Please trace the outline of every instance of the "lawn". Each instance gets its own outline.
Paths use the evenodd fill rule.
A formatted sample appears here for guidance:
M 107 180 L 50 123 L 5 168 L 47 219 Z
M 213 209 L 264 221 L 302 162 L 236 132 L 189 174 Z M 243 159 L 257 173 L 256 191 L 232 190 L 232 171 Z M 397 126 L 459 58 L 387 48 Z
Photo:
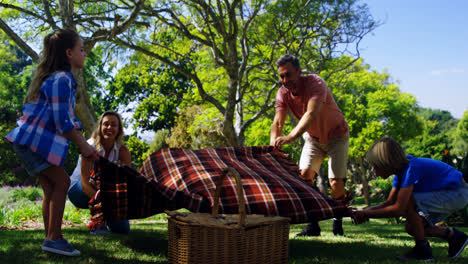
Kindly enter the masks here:
M 43 228 L 23 228 L 25 223 L 41 223 L 40 198 L 34 188 L 14 188 L 6 187 L 0 189 L 0 263 L 101 263 L 105 264 L 132 263 L 167 263 L 167 222 L 165 213 L 142 220 L 131 220 L 131 232 L 127 235 L 120 235 L 112 234 L 104 236 L 94 236 L 89 234 L 84 223 L 90 213 L 86 210 L 77 210 L 67 201 L 64 218 L 68 224 L 63 228 L 64 237 L 83 254 L 79 257 L 65 257 L 47 253 L 40 251 L 44 236 Z M 335 236 L 331 233 L 332 225 L 332 220 L 321 221 L 322 235 L 319 237 L 309 237 L 295 238 L 294 235 L 300 231 L 304 225 L 291 225 L 289 245 L 289 263 L 401 263 L 394 258 L 403 254 L 414 245 L 411 237 L 404 232 L 404 225 L 385 219 L 373 219 L 369 222 L 361 225 L 353 225 L 348 217 L 343 220 L 345 233 L 345 237 Z M 464 251 L 458 259 L 452 260 L 447 257 L 447 243 L 439 239 L 430 239 L 436 263 L 468 263 L 468 248 Z M 459 227 L 463 232 L 468 232 L 468 227 Z M 69 225 L 75 222 L 75 226 Z
M 78 249 L 83 253 L 80 257 L 70 258 L 42 252 L 40 247 L 44 237 L 43 230 L 39 229 L 15 230 L 2 230 L 0 242 L 0 263 L 110 263 L 114 264 L 123 263 L 167 263 L 167 223 L 163 220 L 157 221 L 132 221 L 130 235 L 117 235 L 97 236 L 89 235 L 85 226 L 63 228 L 64 236 Z M 385 220 L 372 220 L 368 223 L 357 226 L 352 224 L 348 218 L 344 220 L 345 237 L 334 237 L 331 231 L 332 220 L 321 221 L 322 237 L 294 238 L 294 234 L 300 231 L 303 225 L 291 225 L 289 251 L 289 263 L 400 263 L 394 257 L 406 252 L 413 244 L 411 238 L 404 232 L 402 225 L 390 224 Z M 468 250 L 464 251 L 460 257 L 454 261 L 447 257 L 447 242 L 434 238 L 431 242 L 436 263 L 468 263 Z M 467 233 L 468 228 L 459 228 Z

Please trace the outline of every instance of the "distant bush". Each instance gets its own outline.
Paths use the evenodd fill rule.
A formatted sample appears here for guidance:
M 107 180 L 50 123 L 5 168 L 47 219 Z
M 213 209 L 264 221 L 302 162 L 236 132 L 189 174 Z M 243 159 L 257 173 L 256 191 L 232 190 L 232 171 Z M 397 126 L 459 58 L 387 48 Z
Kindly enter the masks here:
M 369 181 L 370 190 L 371 196 L 381 198 L 387 198 L 392 188 L 393 184 L 393 177 L 388 177 L 390 178 L 384 179 L 380 178 Z
M 39 222 L 42 222 L 42 202 L 38 200 L 44 197 L 42 189 L 33 187 L 22 187 L 20 186 L 12 187 L 5 186 L 0 188 L 0 230 L 2 226 L 10 227 L 15 226 L 22 226 L 25 221 L 31 220 Z M 79 210 L 67 200 L 64 212 L 63 219 L 77 224 L 84 223 L 90 216 L 89 210 Z
M 151 154 L 161 149 L 168 148 L 169 146 L 170 145 L 166 142 L 167 140 L 170 136 L 170 131 L 167 129 L 162 129 L 157 131 L 156 131 L 152 142 L 149 145 L 149 154 Z
M 24 199 L 31 201 L 35 201 L 43 198 L 43 191 L 36 187 L 17 187 L 12 190 L 11 199 L 15 202 Z

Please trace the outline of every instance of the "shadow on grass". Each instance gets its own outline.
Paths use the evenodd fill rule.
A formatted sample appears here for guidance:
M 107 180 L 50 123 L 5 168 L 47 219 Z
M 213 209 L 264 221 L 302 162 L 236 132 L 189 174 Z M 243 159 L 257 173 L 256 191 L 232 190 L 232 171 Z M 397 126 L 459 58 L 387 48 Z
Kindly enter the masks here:
M 152 228 L 154 224 L 138 224 L 139 228 L 144 227 L 146 228 L 143 230 L 132 230 L 126 238 L 122 239 L 121 243 L 136 252 L 147 254 L 154 254 L 167 256 L 168 240 L 167 231 L 158 230 L 148 231 Z M 167 224 L 163 226 L 167 228 Z
M 111 264 L 130 263 L 167 263 L 167 223 L 138 223 L 131 225 L 131 232 L 127 235 L 112 234 L 104 236 L 96 236 L 90 235 L 84 226 L 63 229 L 64 236 L 71 244 L 82 252 L 82 256 L 70 258 L 42 252 L 41 247 L 44 237 L 44 230 L 5 230 L 0 232 L 0 263 L 107 263 Z M 324 221 L 320 223 L 322 230 L 322 236 L 318 237 L 298 238 L 289 239 L 289 254 L 288 263 L 298 264 L 311 263 L 401 263 L 396 260 L 395 256 L 404 254 L 414 243 L 409 235 L 405 234 L 403 225 L 388 225 L 371 221 L 372 222 L 356 226 L 351 224 L 346 220 L 344 225 L 345 237 L 334 237 L 331 231 L 331 221 Z M 441 240 L 431 241 L 437 263 L 466 263 L 467 255 L 465 251 L 459 259 L 452 261 L 446 257 L 447 251 L 446 242 Z M 291 235 L 295 234 L 301 230 L 304 225 L 291 225 Z
M 306 240 L 302 240 L 290 239 L 289 258 L 289 263 L 364 263 L 368 260 L 374 263 L 381 263 L 390 257 L 388 252 L 398 252 L 397 248 L 389 248 L 378 246 L 370 246 L 366 243 L 362 242 L 356 242 L 352 244 L 348 243 L 326 243 L 322 241 Z M 368 255 L 370 251 L 373 255 Z M 353 255 L 349 253 L 353 251 Z M 339 249 L 346 248 L 343 250 Z
M 0 263 L 101 263 L 105 264 L 142 263 L 167 263 L 167 233 L 159 230 L 154 230 L 150 228 L 141 229 L 143 225 L 138 224 L 138 230 L 131 230 L 128 235 L 111 234 L 104 236 L 98 236 L 90 235 L 85 227 L 75 228 L 67 228 L 63 229 L 64 237 L 77 249 L 81 251 L 81 256 L 77 257 L 69 257 L 43 252 L 41 248 L 44 238 L 44 230 L 9 230 L 1 231 L 0 248 Z

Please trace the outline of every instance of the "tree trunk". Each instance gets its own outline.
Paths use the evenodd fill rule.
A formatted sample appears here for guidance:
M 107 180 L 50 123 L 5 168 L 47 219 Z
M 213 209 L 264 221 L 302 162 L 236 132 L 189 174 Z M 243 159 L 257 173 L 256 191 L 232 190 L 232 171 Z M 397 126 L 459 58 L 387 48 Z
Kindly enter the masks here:
M 75 114 L 78 120 L 82 123 L 82 127 L 85 133 L 85 137 L 88 138 L 92 135 L 91 134 L 95 127 L 97 119 L 95 112 L 90 102 L 90 100 L 86 90 L 84 77 L 81 70 L 77 76 L 78 88 L 77 86 L 76 97 Z
M 358 157 L 361 173 L 361 178 L 363 186 L 363 191 L 366 204 L 369 206 L 371 205 L 370 200 L 369 189 L 368 182 L 366 176 L 366 171 L 364 167 L 362 157 L 360 156 Z
M 239 146 L 244 146 L 245 144 L 245 136 L 242 130 L 243 124 L 244 126 L 243 117 L 244 115 L 243 110 L 243 106 L 240 93 L 240 88 L 238 83 L 238 86 L 236 90 L 236 98 L 237 104 L 236 102 L 235 117 L 235 121 L 234 128 L 236 137 L 237 135 L 237 140 L 236 140 Z
M 78 83 L 77 91 L 75 95 L 76 97 L 75 114 L 78 120 L 82 123 L 82 127 L 85 133 L 86 138 L 90 137 L 95 126 L 97 119 L 93 108 L 90 102 L 89 97 L 86 90 L 86 83 L 81 69 L 75 77 Z M 73 18 L 74 6 L 72 0 L 60 0 L 59 3 L 61 18 L 63 24 L 63 28 L 67 28 L 72 29 L 76 31 L 76 26 L 73 22 Z

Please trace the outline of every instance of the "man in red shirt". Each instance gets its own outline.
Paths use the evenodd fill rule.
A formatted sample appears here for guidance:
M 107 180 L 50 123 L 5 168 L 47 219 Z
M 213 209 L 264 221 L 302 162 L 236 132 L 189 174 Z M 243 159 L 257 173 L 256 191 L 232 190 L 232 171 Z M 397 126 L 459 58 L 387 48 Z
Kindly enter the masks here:
M 329 162 L 329 179 L 333 199 L 345 199 L 344 185 L 347 171 L 347 159 L 349 144 L 349 128 L 342 113 L 333 98 L 324 80 L 313 73 L 302 77 L 299 60 L 291 55 L 284 55 L 276 61 L 280 78 L 282 85 L 278 91 L 276 98 L 276 112 L 270 134 L 270 145 L 278 147 L 292 142 L 302 135 L 305 141 L 300 160 L 299 166 L 301 170 L 301 175 L 307 183 L 312 183 L 324 158 L 328 154 Z M 299 122 L 288 135 L 282 136 L 283 128 L 289 109 Z M 320 235 L 320 228 L 317 221 L 312 221 L 299 235 L 316 236 Z M 342 219 L 335 219 L 333 227 L 334 234 L 343 235 Z

